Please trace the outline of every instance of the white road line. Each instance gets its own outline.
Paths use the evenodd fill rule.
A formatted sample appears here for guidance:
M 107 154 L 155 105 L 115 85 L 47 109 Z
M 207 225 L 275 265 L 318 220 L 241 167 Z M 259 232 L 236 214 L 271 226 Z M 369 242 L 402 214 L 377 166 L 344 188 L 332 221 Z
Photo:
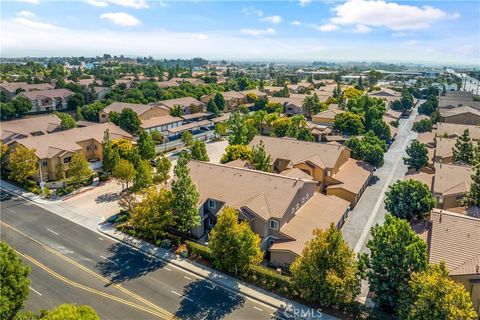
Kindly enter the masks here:
M 100 237 L 98 237 L 98 239 L 103 241 L 104 239 Z
M 212 286 L 212 287 L 207 286 L 205 287 L 211 290 L 215 290 L 215 287 Z
M 259 311 L 263 311 L 264 310 L 255 306 L 253 308 Z
M 354 253 L 359 253 L 361 250 L 365 241 L 369 234 L 374 221 L 377 216 L 378 211 L 382 203 L 385 196 L 385 192 L 386 192 L 392 180 L 394 175 L 396 174 L 396 170 L 400 162 L 403 158 L 399 156 L 393 167 L 387 179 L 379 197 L 366 224 L 354 249 Z M 405 149 L 410 140 L 406 138 L 404 143 L 401 149 Z
M 42 296 L 42 294 L 36 290 L 34 289 L 30 286 L 28 287 L 34 292 L 40 296 Z
M 172 293 L 178 296 L 182 296 L 183 295 L 173 290 L 171 290 Z
M 170 268 L 166 267 L 163 268 L 168 271 L 172 271 Z
M 193 279 L 189 277 L 185 276 L 183 277 L 186 279 L 192 281 Z
M 60 234 L 48 228 L 46 228 L 46 230 L 58 236 Z
M 7 210 L 11 212 L 15 213 L 15 211 L 11 209 L 7 208 L 4 208 Z
M 114 261 L 110 259 L 105 257 L 102 255 L 100 255 L 101 258 L 106 260 L 116 265 L 117 266 L 119 265 Z M 130 268 L 128 267 L 130 266 L 126 267 L 126 269 Z

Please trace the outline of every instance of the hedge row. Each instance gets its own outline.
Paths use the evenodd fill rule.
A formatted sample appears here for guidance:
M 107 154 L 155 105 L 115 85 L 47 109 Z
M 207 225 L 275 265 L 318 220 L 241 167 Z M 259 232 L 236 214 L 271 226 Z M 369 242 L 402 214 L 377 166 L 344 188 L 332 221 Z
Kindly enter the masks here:
M 207 260 L 212 260 L 212 254 L 211 249 L 206 246 L 187 240 L 185 243 L 187 247 L 189 254 L 193 254 L 197 256 L 199 256 Z

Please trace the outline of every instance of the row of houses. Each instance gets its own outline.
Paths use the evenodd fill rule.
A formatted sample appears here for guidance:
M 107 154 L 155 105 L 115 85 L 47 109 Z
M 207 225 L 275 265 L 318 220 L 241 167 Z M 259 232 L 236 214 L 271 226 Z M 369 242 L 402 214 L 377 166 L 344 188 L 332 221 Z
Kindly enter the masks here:
M 453 92 L 448 92 L 444 95 L 439 95 L 439 111 L 442 122 L 456 124 L 480 125 L 480 101 L 476 101 L 473 93 L 462 91 L 451 91 Z

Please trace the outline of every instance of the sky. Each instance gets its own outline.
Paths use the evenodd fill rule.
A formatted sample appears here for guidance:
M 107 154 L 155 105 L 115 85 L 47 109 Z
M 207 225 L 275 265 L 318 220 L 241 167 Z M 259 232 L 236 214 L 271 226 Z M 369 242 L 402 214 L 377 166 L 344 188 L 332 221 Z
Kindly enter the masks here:
M 361 61 L 414 62 L 480 65 L 480 6 L 478 1 L 435 1 L 343 0 L 226 1 L 94 0 L 62 1 L 40 0 L 0 0 L 1 17 L 0 42 L 2 57 L 32 56 L 93 56 L 105 54 L 136 56 L 152 56 L 156 58 L 184 58 L 201 57 L 209 59 L 268 61 Z

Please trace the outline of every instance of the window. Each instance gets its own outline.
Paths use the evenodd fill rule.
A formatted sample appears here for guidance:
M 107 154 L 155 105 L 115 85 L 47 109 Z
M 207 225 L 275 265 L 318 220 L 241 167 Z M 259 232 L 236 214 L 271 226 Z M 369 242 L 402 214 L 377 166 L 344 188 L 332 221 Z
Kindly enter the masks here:
M 87 151 L 91 151 L 92 150 L 92 146 L 87 146 Z
M 63 163 L 69 163 L 71 161 L 71 157 L 66 157 L 63 159 Z
M 279 229 L 279 222 L 276 220 L 270 220 L 270 229 L 277 230 Z
M 42 161 L 42 166 L 45 167 L 49 164 L 48 163 L 47 161 Z
M 208 207 L 211 209 L 216 209 L 216 202 L 212 200 L 208 200 Z

